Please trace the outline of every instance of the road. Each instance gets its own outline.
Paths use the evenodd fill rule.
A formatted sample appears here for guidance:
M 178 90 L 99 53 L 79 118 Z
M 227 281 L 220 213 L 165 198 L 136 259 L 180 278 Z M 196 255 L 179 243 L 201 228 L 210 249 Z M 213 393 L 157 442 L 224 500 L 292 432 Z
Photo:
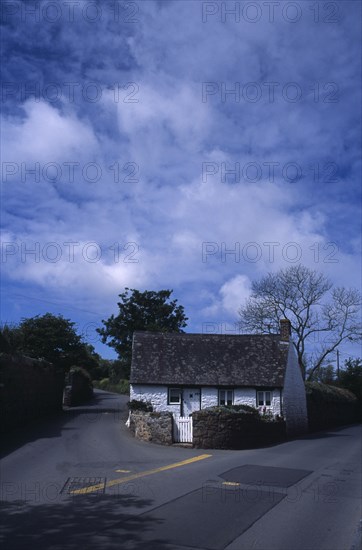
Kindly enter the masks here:
M 254 450 L 231 451 L 190 449 L 176 446 L 164 447 L 135 440 L 124 425 L 127 416 L 126 397 L 96 390 L 95 400 L 89 405 L 68 410 L 58 417 L 50 419 L 3 442 L 1 466 L 2 534 L 1 549 L 72 550 L 245 550 L 357 550 L 360 546 L 358 530 L 361 516 L 361 430 L 359 425 L 308 436 L 281 444 Z

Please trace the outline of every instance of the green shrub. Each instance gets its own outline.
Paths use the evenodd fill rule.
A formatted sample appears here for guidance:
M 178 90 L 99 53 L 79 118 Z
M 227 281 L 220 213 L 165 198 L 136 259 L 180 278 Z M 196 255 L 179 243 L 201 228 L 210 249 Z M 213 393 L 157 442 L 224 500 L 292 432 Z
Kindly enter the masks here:
M 110 382 L 110 378 L 106 378 L 99 381 L 93 381 L 93 385 L 96 389 L 100 389 L 104 391 L 108 391 L 114 393 L 125 394 L 129 394 L 129 380 L 124 379 L 115 384 Z
M 217 413 L 246 415 L 247 416 L 253 417 L 259 420 L 261 419 L 261 416 L 256 408 L 246 405 L 241 404 L 239 405 L 218 405 L 209 407 L 201 410 L 207 413 Z
M 103 378 L 103 379 L 99 381 L 99 388 L 102 389 L 106 389 L 106 388 L 109 384 L 110 383 L 109 378 Z
M 92 383 L 90 375 L 87 370 L 82 367 L 78 366 L 72 366 L 70 369 L 70 374 L 75 373 L 77 374 L 83 378 L 89 381 L 89 383 Z
M 358 421 L 358 401 L 356 397 L 353 393 L 346 389 L 316 382 L 306 382 L 306 391 L 309 426 L 311 430 L 317 430 L 350 423 Z
M 227 407 L 228 410 L 233 410 L 237 412 L 244 412 L 256 415 L 259 415 L 259 411 L 254 407 L 248 405 L 242 404 L 238 405 L 232 405 Z
M 125 394 L 129 394 L 130 389 L 130 385 L 129 380 L 125 379 L 121 380 L 120 380 L 117 385 L 117 393 Z
M 151 403 L 149 402 L 138 400 L 132 400 L 127 403 L 127 404 L 130 411 L 138 411 L 151 412 L 153 411 L 153 407 Z

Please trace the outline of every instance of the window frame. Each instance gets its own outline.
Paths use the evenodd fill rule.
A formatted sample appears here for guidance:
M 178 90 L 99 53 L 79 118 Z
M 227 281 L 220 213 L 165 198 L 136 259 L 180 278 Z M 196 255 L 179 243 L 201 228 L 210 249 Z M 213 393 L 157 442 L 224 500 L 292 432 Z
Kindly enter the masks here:
M 218 391 L 218 405 L 221 406 L 229 406 L 234 404 L 234 390 L 231 388 L 219 388 Z M 221 400 L 221 395 L 222 391 L 224 394 L 224 404 L 221 403 L 222 399 Z M 229 403 L 228 395 L 229 391 L 231 394 L 231 403 Z
M 256 393 L 256 403 L 257 407 L 270 407 L 272 406 L 273 394 L 273 390 L 269 389 L 265 389 L 261 390 L 257 390 Z M 259 395 L 262 394 L 262 403 L 260 403 L 260 400 Z M 267 394 L 269 394 L 269 399 L 267 399 Z M 268 403 L 269 400 L 269 405 Z
M 168 405 L 181 405 L 182 401 L 182 388 L 178 387 L 169 387 L 168 390 Z M 178 392 L 179 400 L 177 401 L 172 401 L 171 398 L 171 393 L 172 391 L 176 392 L 176 391 Z

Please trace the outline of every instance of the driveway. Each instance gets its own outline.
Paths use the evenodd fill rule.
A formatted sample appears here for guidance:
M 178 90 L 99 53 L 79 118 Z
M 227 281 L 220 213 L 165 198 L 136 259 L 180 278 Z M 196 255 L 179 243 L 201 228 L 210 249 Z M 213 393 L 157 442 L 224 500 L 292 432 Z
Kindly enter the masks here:
M 126 397 L 97 390 L 94 402 L 86 406 L 68 409 L 61 414 L 6 440 L 1 463 L 1 480 L 3 531 L 3 548 L 16 549 L 93 550 L 97 549 L 154 550 L 186 550 L 192 549 L 229 550 L 253 549 L 266 550 L 350 550 L 358 545 L 358 527 L 361 514 L 361 426 L 354 426 L 305 437 L 263 449 L 238 451 L 206 450 L 159 446 L 135 440 L 124 425 L 127 418 Z

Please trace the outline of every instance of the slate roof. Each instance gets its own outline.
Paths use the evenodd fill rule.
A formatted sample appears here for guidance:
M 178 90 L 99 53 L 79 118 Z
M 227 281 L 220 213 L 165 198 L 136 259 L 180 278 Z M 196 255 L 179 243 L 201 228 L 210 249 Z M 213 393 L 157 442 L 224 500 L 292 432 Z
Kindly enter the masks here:
M 196 385 L 209 386 L 266 386 L 283 387 L 289 343 L 280 343 L 280 335 L 216 335 L 177 333 L 134 332 L 133 342 L 131 376 L 131 383 L 136 384 Z

